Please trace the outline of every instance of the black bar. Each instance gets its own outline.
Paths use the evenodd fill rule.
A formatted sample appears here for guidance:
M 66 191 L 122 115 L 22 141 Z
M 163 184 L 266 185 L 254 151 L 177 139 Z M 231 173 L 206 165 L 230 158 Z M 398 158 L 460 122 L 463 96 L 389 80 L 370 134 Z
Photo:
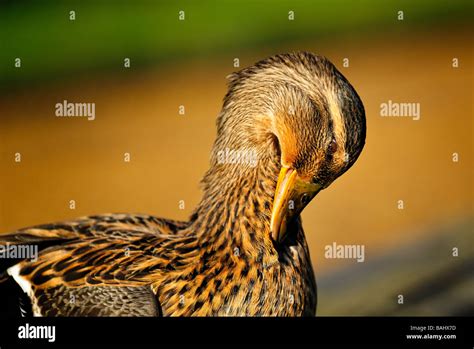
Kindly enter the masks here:
M 148 342 L 152 348 L 170 347 L 177 348 L 187 345 L 225 348 L 229 345 L 238 345 L 244 349 L 258 345 L 265 349 L 271 344 L 288 345 L 292 348 L 350 348 L 377 344 L 379 348 L 473 348 L 473 319 L 468 317 L 317 317 L 315 318 L 46 318 L 0 319 L 0 348 L 25 347 L 67 347 L 80 346 L 84 348 L 91 348 L 101 345 L 144 347 Z M 47 339 L 19 338 L 19 328 L 28 324 L 30 331 L 32 326 L 55 326 L 55 341 L 50 343 Z M 409 339 L 406 335 L 456 335 L 455 339 L 444 338 L 440 339 Z

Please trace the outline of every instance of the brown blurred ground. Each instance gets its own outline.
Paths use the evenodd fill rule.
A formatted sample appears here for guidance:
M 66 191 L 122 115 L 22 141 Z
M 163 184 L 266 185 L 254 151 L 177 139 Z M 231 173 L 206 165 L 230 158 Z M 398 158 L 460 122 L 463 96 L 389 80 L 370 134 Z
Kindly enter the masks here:
M 190 61 L 182 65 L 162 67 L 153 71 L 125 71 L 112 77 L 77 76 L 68 81 L 0 97 L 0 157 L 0 231 L 4 232 L 26 226 L 72 218 L 83 215 L 110 212 L 140 212 L 178 219 L 186 219 L 200 198 L 198 183 L 208 164 L 208 156 L 215 134 L 215 121 L 225 90 L 225 76 L 232 71 L 233 57 L 228 56 L 215 61 Z M 304 213 L 303 218 L 317 274 L 329 273 L 355 261 L 348 260 L 329 260 L 324 258 L 324 246 L 336 242 L 340 244 L 365 244 L 367 262 L 393 248 L 430 237 L 438 227 L 472 215 L 472 43 L 469 29 L 448 32 L 420 33 L 409 38 L 393 36 L 366 41 L 348 39 L 316 46 L 312 41 L 274 50 L 265 50 L 253 56 L 239 56 L 242 68 L 275 52 L 306 49 L 329 57 L 355 87 L 364 102 L 368 120 L 367 147 L 353 168 L 317 197 Z M 96 102 L 96 120 L 55 118 L 54 105 L 63 100 Z M 421 103 L 421 121 L 413 121 L 409 118 L 383 118 L 379 116 L 380 103 L 389 101 Z M 453 57 L 460 58 L 460 67 L 455 69 L 450 65 Z M 75 211 L 69 210 L 68 203 L 72 198 L 78 203 Z M 178 105 L 186 105 L 186 116 L 178 115 Z M 22 153 L 22 163 L 14 163 L 14 152 Z M 350 68 L 342 68 L 343 57 L 350 57 Z M 131 152 L 131 163 L 123 163 L 124 152 Z M 452 163 L 452 152 L 459 152 L 460 162 Z M 405 201 L 405 210 L 396 209 L 400 199 Z M 178 200 L 185 200 L 185 210 L 179 210 Z

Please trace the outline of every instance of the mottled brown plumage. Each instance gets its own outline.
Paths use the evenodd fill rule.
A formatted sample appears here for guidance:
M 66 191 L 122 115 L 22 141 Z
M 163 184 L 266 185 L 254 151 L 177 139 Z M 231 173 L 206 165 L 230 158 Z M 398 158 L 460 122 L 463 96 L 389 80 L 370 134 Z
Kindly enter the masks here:
M 85 316 L 129 315 L 142 316 L 207 316 L 230 315 L 299 316 L 316 314 L 316 283 L 299 213 L 313 197 L 352 165 L 362 150 L 365 138 L 365 116 L 362 103 L 353 88 L 327 59 L 307 53 L 297 53 L 273 56 L 230 76 L 229 89 L 217 122 L 217 137 L 212 151 L 210 167 L 202 182 L 204 196 L 188 222 L 177 222 L 144 215 L 114 214 L 87 217 L 73 221 L 35 227 L 0 236 L 1 244 L 38 244 L 43 249 L 37 261 L 22 261 L 18 264 L 11 263 L 0 269 L 0 291 L 13 291 L 18 284 L 26 292 L 34 315 Z M 255 161 L 225 161 L 221 155 L 228 150 L 252 155 Z

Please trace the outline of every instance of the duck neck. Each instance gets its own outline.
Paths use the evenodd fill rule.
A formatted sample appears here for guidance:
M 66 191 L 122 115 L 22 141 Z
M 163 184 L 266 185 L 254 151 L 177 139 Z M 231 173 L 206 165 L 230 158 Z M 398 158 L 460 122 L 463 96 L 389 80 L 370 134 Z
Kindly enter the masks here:
M 269 138 L 263 149 L 238 149 L 224 148 L 217 151 L 215 146 L 211 160 L 212 166 L 203 179 L 204 194 L 202 199 L 191 218 L 191 229 L 196 235 L 201 250 L 211 253 L 229 254 L 232 259 L 236 257 L 261 261 L 264 265 L 274 262 L 279 258 L 271 239 L 270 228 L 271 210 L 280 164 L 278 151 L 272 144 L 273 140 Z

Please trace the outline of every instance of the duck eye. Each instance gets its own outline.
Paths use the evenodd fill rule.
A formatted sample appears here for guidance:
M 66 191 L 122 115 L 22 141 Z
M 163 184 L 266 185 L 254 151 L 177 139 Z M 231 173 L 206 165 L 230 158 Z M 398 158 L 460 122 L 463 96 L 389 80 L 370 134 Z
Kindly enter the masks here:
M 328 152 L 331 154 L 335 153 L 337 151 L 338 147 L 338 145 L 335 139 L 336 138 L 333 138 L 330 143 L 328 147 Z

